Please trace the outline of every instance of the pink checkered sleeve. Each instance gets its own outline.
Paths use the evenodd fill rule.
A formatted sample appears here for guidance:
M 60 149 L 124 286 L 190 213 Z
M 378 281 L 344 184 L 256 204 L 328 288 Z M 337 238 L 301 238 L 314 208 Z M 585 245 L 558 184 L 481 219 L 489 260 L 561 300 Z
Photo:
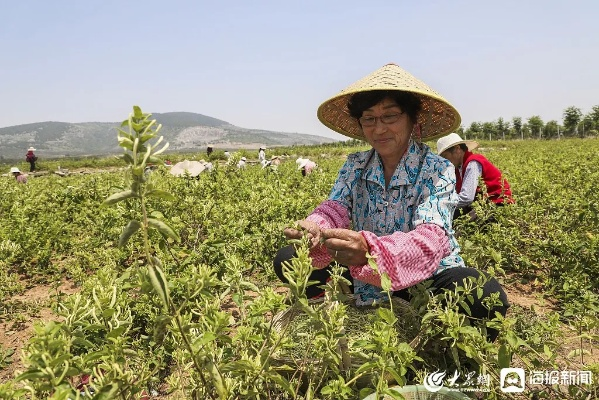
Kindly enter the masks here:
M 392 290 L 400 290 L 414 285 L 430 277 L 438 267 L 442 258 L 450 254 L 450 247 L 448 238 L 443 228 L 433 224 L 422 224 L 409 232 L 396 232 L 390 235 L 377 237 L 373 232 L 359 231 L 368 243 L 370 255 L 376 256 L 376 260 L 379 271 L 388 275 L 392 285 Z M 353 278 L 380 287 L 381 285 L 380 276 L 367 265 L 360 266 L 350 266 L 350 272 Z
M 346 207 L 339 202 L 331 200 L 326 200 L 319 205 L 315 209 L 306 219 L 307 220 L 316 223 L 321 229 L 340 228 L 348 229 L 350 225 L 349 212 Z M 325 247 L 320 245 L 310 251 L 310 256 L 312 259 L 312 263 L 315 268 L 324 268 L 332 262 L 332 258 L 327 252 Z

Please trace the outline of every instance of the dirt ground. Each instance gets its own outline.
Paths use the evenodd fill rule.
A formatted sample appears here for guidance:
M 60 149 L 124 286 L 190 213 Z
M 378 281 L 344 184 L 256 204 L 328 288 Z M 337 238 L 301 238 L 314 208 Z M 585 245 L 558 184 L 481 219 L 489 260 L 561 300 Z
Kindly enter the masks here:
M 35 322 L 45 322 L 60 318 L 51 311 L 51 296 L 59 293 L 70 294 L 77 292 L 79 289 L 74 286 L 71 282 L 64 280 L 57 289 L 50 285 L 42 285 L 34 286 L 27 290 L 22 294 L 11 298 L 10 303 L 10 308 L 18 310 L 18 318 L 10 318 L 10 320 L 4 320 L 0 314 L 0 350 L 14 350 L 14 353 L 10 359 L 12 362 L 0 369 L 0 382 L 4 382 L 14 378 L 14 375 L 17 370 L 22 370 L 23 366 L 21 359 L 21 350 L 27 342 L 34 332 L 33 326 Z

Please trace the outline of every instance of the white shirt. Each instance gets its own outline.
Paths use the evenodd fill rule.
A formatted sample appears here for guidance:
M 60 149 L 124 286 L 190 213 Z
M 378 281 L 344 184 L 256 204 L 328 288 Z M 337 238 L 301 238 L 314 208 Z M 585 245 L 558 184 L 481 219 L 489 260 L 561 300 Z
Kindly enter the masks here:
M 260 150 L 258 155 L 259 161 L 261 161 L 265 160 L 265 152 L 264 150 Z
M 479 179 L 482 175 L 482 165 L 477 161 L 472 160 L 468 164 L 464 173 L 463 172 L 462 186 L 460 191 L 458 194 L 458 200 L 457 207 L 462 208 L 470 205 L 474 201 Z M 461 166 L 458 173 L 462 174 L 462 168 Z

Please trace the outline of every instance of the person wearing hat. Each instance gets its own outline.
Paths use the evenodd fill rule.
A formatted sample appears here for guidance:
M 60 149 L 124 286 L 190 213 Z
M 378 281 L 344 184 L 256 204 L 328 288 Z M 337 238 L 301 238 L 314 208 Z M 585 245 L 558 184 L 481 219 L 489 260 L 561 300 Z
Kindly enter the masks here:
M 266 148 L 261 146 L 259 149 L 258 155 L 258 159 L 260 163 L 263 163 L 261 162 L 266 161 L 265 149 Z
M 458 194 L 457 208 L 454 214 L 454 218 L 470 213 L 472 219 L 476 218 L 472 213 L 472 204 L 476 197 L 482 195 L 482 191 L 478 184 L 481 177 L 486 187 L 486 198 L 493 203 L 499 205 L 514 203 L 509 183 L 498 168 L 482 155 L 471 153 L 479 145 L 476 141 L 464 140 L 456 133 L 452 133 L 437 140 L 437 154 L 449 160 L 455 167 L 456 179 L 456 190 Z
M 271 156 L 270 163 L 271 165 L 276 166 L 280 165 L 281 161 L 281 158 L 278 156 L 273 156 L 275 155 Z
M 19 169 L 18 167 L 11 167 L 10 172 L 15 178 L 18 183 L 23 183 L 23 184 L 27 183 L 27 175 L 22 173 Z
M 316 163 L 306 158 L 305 159 L 300 157 L 296 161 L 297 166 L 298 164 L 298 170 L 301 170 L 302 176 L 310 175 L 317 166 Z
M 309 279 L 319 282 L 306 288 L 307 297 L 316 297 L 324 293 L 321 287 L 327 280 L 331 263 L 336 262 L 347 267 L 346 277 L 352 282 L 352 289 L 357 306 L 385 300 L 388 295 L 381 290 L 381 273 L 390 277 L 392 294 L 409 300 L 410 295 L 407 289 L 428 280 L 436 293 L 462 286 L 465 279 L 481 277 L 478 270 L 466 267 L 452 228 L 452 218 L 457 202 L 455 170 L 449 161 L 435 154 L 420 140 L 439 137 L 453 131 L 460 125 L 461 119 L 456 109 L 438 93 L 397 65 L 388 64 L 356 82 L 320 105 L 316 115 L 324 125 L 348 137 L 366 141 L 372 148 L 367 151 L 350 154 L 341 169 L 327 200 L 323 201 L 306 219 L 296 222 L 302 229 L 286 228 L 283 232 L 288 239 L 299 239 L 307 235 L 313 265 L 316 269 Z M 505 292 L 495 278 L 490 277 L 483 287 L 483 294 L 469 303 L 469 310 L 460 310 L 469 317 L 483 319 L 498 312 L 505 315 L 509 306 Z M 275 273 L 285 282 L 281 266 L 296 255 L 294 245 L 280 249 L 274 260 Z M 502 305 L 494 305 L 490 311 L 484 305 L 484 299 L 497 292 Z M 369 265 L 367 254 L 375 258 L 378 272 Z M 488 338 L 494 340 L 498 332 L 487 328 Z
M 36 149 L 32 147 L 29 147 L 27 152 L 26 155 L 26 160 L 29 164 L 30 162 L 30 172 L 34 172 L 35 170 L 35 162 L 36 162 L 38 158 L 37 157 L 34 153 L 35 150 L 36 152 Z
M 237 165 L 237 168 L 241 169 L 246 167 L 246 161 L 247 161 L 246 157 L 241 157 L 241 158 Z

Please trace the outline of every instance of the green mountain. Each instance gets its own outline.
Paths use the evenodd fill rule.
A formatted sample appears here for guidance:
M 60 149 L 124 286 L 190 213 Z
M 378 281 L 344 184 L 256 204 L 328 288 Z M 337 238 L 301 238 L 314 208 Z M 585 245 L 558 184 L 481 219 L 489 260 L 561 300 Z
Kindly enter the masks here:
M 23 159 L 28 147 L 34 146 L 39 157 L 51 157 L 118 154 L 122 151 L 118 146 L 116 136 L 120 122 L 96 122 L 74 123 L 48 121 L 0 128 L 0 160 Z M 306 134 L 270 131 L 237 127 L 225 121 L 200 114 L 187 112 L 153 113 L 152 117 L 163 126 L 160 132 L 170 144 L 169 151 L 191 151 L 204 150 L 208 144 L 218 149 L 258 148 L 261 144 L 269 147 L 299 144 L 317 144 L 335 142 L 335 139 Z

